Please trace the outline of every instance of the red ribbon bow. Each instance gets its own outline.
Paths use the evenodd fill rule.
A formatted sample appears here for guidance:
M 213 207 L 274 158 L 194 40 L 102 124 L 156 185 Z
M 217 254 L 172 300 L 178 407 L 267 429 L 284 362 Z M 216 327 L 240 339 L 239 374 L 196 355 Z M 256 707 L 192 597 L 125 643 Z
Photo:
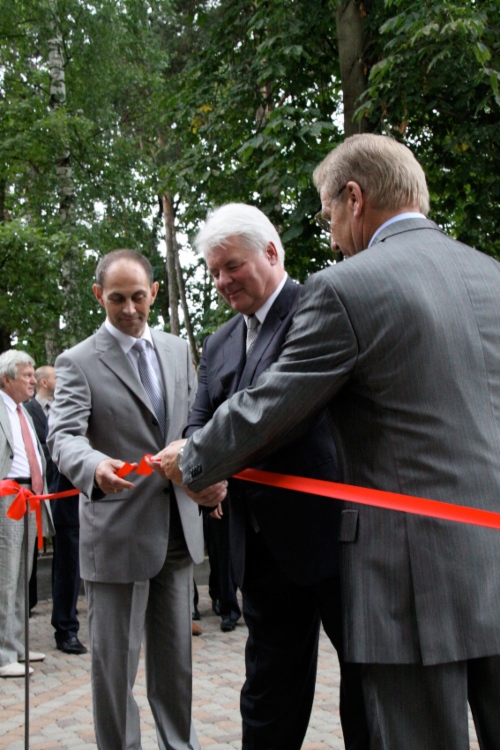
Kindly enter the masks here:
M 42 512 L 41 501 L 48 499 L 54 499 L 71 496 L 79 494 L 79 490 L 75 489 L 57 493 L 43 494 L 36 495 L 30 490 L 20 485 L 16 482 L 12 480 L 7 479 L 0 481 L 0 496 L 4 496 L 15 495 L 14 499 L 6 512 L 7 517 L 17 521 L 21 520 L 27 512 L 35 512 L 36 516 L 38 544 L 38 549 L 43 548 Z

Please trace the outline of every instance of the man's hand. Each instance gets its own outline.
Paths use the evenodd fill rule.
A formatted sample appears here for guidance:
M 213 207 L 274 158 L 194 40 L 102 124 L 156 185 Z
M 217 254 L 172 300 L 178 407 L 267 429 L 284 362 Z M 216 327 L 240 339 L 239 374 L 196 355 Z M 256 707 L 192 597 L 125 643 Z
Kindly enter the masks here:
M 187 441 L 185 438 L 180 440 L 174 441 L 161 451 L 157 455 L 153 456 L 150 464 L 155 471 L 165 478 L 170 480 L 176 484 L 182 485 L 183 481 L 182 474 L 177 464 L 177 457 L 179 450 Z
M 95 480 L 100 489 L 106 494 L 113 494 L 134 488 L 133 483 L 117 476 L 116 472 L 124 465 L 124 461 L 116 459 L 105 459 L 98 464 L 95 471 Z
M 226 496 L 227 494 L 227 481 L 223 480 L 199 492 L 194 492 L 190 490 L 188 486 L 184 486 L 186 493 L 193 501 L 202 506 L 209 507 L 219 506 Z
M 211 518 L 218 520 L 221 520 L 223 515 L 222 504 L 220 504 L 209 514 Z

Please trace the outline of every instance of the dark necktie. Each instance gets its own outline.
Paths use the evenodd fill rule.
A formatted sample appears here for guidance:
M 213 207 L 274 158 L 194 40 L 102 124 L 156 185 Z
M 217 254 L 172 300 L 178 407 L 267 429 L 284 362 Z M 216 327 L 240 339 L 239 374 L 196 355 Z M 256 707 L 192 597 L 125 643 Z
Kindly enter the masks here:
M 27 456 L 30 469 L 31 484 L 33 492 L 36 494 L 42 494 L 44 487 L 43 477 L 40 469 L 40 465 L 37 457 L 36 450 L 31 434 L 27 420 L 23 412 L 20 403 L 17 407 L 23 439 Z
M 138 368 L 140 379 L 149 398 L 154 412 L 158 420 L 162 434 L 165 435 L 165 423 L 166 419 L 165 400 L 161 391 L 156 375 L 147 355 L 146 349 L 147 343 L 144 339 L 139 339 L 132 348 L 139 353 L 138 362 Z
M 246 354 L 249 354 L 254 344 L 259 332 L 260 327 L 260 323 L 258 319 L 255 315 L 250 315 L 247 320 Z

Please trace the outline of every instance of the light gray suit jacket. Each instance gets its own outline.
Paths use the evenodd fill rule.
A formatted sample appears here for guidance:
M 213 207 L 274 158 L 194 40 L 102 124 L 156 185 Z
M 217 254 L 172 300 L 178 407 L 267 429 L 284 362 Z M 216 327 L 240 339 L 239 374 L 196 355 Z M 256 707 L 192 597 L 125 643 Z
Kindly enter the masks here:
M 0 479 L 5 479 L 10 471 L 14 455 L 14 448 L 12 432 L 9 415 L 2 396 L 0 399 Z M 52 519 L 49 501 L 42 502 L 42 510 L 43 532 L 45 536 L 53 536 L 55 532 Z M 47 493 L 46 474 L 46 463 L 42 447 L 38 439 L 30 414 L 22 406 L 23 412 L 33 428 L 33 433 L 35 437 L 42 464 L 44 484 L 44 493 Z
M 347 483 L 413 495 L 500 512 L 500 263 L 449 238 L 427 219 L 404 219 L 384 228 L 371 248 L 310 278 L 280 360 L 249 390 L 238 394 L 220 407 L 212 423 L 193 436 L 184 453 L 184 479 L 195 491 L 248 465 L 273 445 L 273 450 L 304 430 L 310 417 L 327 403 L 338 431 L 337 441 Z M 350 660 L 372 663 L 442 663 L 500 653 L 500 531 L 354 505 L 343 513 L 341 531 L 345 601 L 346 656 Z
M 95 468 L 103 459 L 114 458 L 137 463 L 145 453 L 155 454 L 167 443 L 180 437 L 196 392 L 196 379 L 186 342 L 173 335 L 152 331 L 166 389 L 167 409 L 166 438 L 164 439 L 141 382 L 115 338 L 102 326 L 97 333 L 59 356 L 56 361 L 57 383 L 55 399 L 50 412 L 48 444 L 59 471 L 80 489 L 80 557 L 82 578 L 90 581 L 123 583 L 150 579 L 160 571 L 166 557 L 170 514 L 169 507 L 174 491 L 172 486 L 155 474 L 145 477 L 134 474 L 129 477 L 136 488 L 119 494 L 105 495 L 94 485 Z M 198 508 L 180 488 L 174 488 L 187 546 L 194 562 L 203 560 L 203 537 Z

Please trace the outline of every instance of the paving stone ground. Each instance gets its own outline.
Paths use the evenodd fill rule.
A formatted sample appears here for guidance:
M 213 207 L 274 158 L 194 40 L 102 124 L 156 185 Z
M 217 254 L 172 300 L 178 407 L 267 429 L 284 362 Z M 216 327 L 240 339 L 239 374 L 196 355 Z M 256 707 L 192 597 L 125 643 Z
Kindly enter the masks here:
M 34 672 L 30 680 L 30 750 L 96 750 L 93 728 L 89 669 L 90 655 L 70 656 L 56 650 L 50 623 L 51 600 L 39 602 L 30 623 L 31 649 L 46 652 L 45 662 L 33 664 Z M 196 729 L 202 750 L 227 750 L 241 748 L 239 693 L 244 677 L 244 648 L 247 627 L 239 624 L 234 632 L 227 634 L 220 631 L 220 620 L 212 613 L 207 585 L 200 585 L 199 589 L 202 635 L 193 638 L 193 714 Z M 316 694 L 311 720 L 303 750 L 344 750 L 338 712 L 338 693 L 339 671 L 335 653 L 326 636 L 322 632 Z M 23 750 L 25 746 L 24 705 L 24 679 L 1 679 L 0 684 L 0 750 Z M 152 716 L 146 698 L 144 662 L 141 658 L 135 692 L 141 711 L 142 750 L 158 750 Z M 80 639 L 87 644 L 87 606 L 82 596 L 78 603 L 81 626 Z M 479 750 L 472 728 L 471 750 Z

